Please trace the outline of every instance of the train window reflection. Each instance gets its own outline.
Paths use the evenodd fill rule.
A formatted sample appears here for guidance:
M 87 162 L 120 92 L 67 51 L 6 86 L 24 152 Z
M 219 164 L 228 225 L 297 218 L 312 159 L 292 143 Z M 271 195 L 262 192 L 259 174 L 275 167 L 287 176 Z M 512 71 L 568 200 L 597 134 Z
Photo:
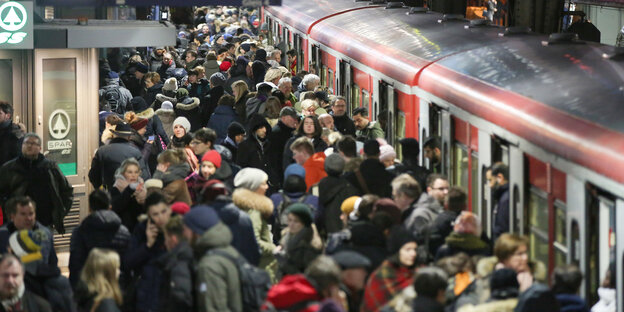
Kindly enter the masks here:
M 327 87 L 327 68 L 324 64 L 322 67 L 320 78 L 321 78 L 321 84 L 323 87 Z
M 470 184 L 472 189 L 471 196 L 472 196 L 471 200 L 472 210 L 475 213 L 479 215 L 481 214 L 481 210 L 479 204 L 478 185 L 479 185 L 478 181 L 479 173 L 479 165 L 477 153 L 472 153 L 471 158 L 472 163 L 471 166 L 471 180 Z
M 358 107 L 360 106 L 360 89 L 358 85 L 354 83 L 352 87 L 352 100 L 351 104 L 352 108 L 352 111 Z
M 536 188 L 532 187 L 530 191 L 529 204 L 528 202 L 529 210 L 528 208 L 530 251 L 530 256 L 531 260 L 538 260 L 548 265 L 549 248 L 548 237 L 548 201 L 546 193 Z
M 362 106 L 366 108 L 369 108 L 369 92 L 366 90 L 362 89 Z M 368 117 L 372 118 L 376 117 L 376 112 L 371 112 L 370 116 Z
M 466 147 L 462 144 L 456 142 L 453 147 L 453 168 L 456 168 L 452 174 L 452 181 L 451 181 L 454 186 L 458 186 L 467 189 L 468 187 L 468 169 L 469 171 L 468 162 L 468 152 Z
M 554 244 L 555 250 L 555 264 L 556 266 L 565 264 L 567 262 L 567 258 L 568 250 L 566 244 L 566 205 L 560 201 L 555 201 L 555 240 Z

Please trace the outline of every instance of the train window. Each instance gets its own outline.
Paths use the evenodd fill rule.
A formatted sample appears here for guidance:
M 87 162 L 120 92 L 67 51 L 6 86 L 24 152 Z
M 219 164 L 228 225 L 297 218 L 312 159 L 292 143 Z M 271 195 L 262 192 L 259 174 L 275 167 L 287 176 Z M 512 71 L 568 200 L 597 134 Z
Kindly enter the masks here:
M 369 100 L 370 100 L 368 91 L 364 89 L 362 89 L 362 106 L 367 108 L 368 110 L 369 106 Z M 369 114 L 369 118 L 372 120 L 376 118 L 375 113 L 376 112 L 370 112 Z
M 529 253 L 531 260 L 538 260 L 547 265 L 549 258 L 548 222 L 548 213 L 549 209 L 548 202 L 548 197 L 546 193 L 534 187 L 531 187 L 528 206 L 529 233 L 530 247 Z
M 330 69 L 332 68 L 328 69 L 328 81 L 327 86 L 330 92 L 330 93 L 334 94 L 334 73 L 332 69 Z
M 398 103 L 398 99 L 399 99 L 397 91 L 393 90 L 392 91 L 394 94 L 393 100 L 395 109 L 393 117 L 391 110 L 388 116 L 390 120 L 395 120 L 394 124 L 389 127 L 391 131 L 394 131 L 394 140 L 393 142 L 395 146 L 395 150 L 397 155 L 402 159 L 402 147 L 400 143 L 399 145 L 400 140 L 404 138 L 406 129 L 405 128 L 406 124 L 405 123 L 405 113 L 399 110 Z M 396 119 L 391 119 L 394 117 Z
M 441 137 L 442 133 L 442 115 L 441 108 L 440 108 L 434 104 L 430 103 L 429 112 L 429 121 L 430 125 L 429 136 L 436 136 Z
M 615 239 L 616 235 L 615 212 L 615 203 L 608 198 L 601 196 L 599 198 L 599 233 L 598 237 L 599 251 L 599 277 L 601 280 L 605 276 L 612 258 L 615 254 Z
M 563 265 L 563 264 L 567 263 L 567 257 L 568 251 L 566 243 L 567 243 L 566 236 L 566 204 L 560 201 L 555 201 L 555 240 L 554 244 L 555 256 L 555 266 Z
M 468 188 L 468 169 L 469 171 L 468 162 L 468 152 L 467 148 L 462 144 L 455 142 L 453 149 L 453 168 L 456 168 L 452 174 L 452 185 L 461 187 L 467 190 Z
M 360 106 L 360 89 L 358 85 L 354 83 L 352 87 L 352 99 L 351 103 L 352 111 L 358 107 Z
M 326 87 L 327 87 L 327 68 L 324 64 L 322 67 L 320 78 L 321 78 L 321 86 Z
M 472 211 L 478 215 L 482 214 L 479 205 L 479 199 L 477 187 L 478 187 L 479 167 L 478 154 L 474 151 L 471 156 L 472 160 L 471 169 L 471 180 L 470 184 L 472 188 L 472 192 L 471 193 L 472 197 L 471 202 L 472 207 Z

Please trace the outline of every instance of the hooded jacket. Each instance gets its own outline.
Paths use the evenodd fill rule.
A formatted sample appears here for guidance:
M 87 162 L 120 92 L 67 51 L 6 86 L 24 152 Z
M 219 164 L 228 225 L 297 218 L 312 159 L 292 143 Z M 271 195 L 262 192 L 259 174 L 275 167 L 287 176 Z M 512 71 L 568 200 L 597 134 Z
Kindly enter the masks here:
M 89 179 L 95 189 L 103 185 L 109 190 L 111 190 L 115 181 L 114 174 L 124 160 L 133 157 L 138 160 L 141 167 L 141 177 L 145 180 L 150 179 L 150 172 L 146 164 L 146 160 L 144 160 L 140 151 L 126 140 L 121 138 L 113 138 L 110 143 L 110 144 L 102 146 L 97 150 L 95 155 L 92 160 L 91 167 L 89 171 Z
M 320 213 L 319 217 L 320 221 L 319 224 L 323 228 L 319 228 L 319 232 L 328 234 L 338 232 L 343 229 L 343 222 L 339 219 L 342 212 L 340 208 L 343 201 L 347 198 L 357 194 L 357 189 L 342 177 L 328 176 L 319 181 L 319 202 L 323 209 Z
M 254 115 L 248 122 L 248 127 L 247 138 L 238 145 L 237 158 L 236 162 L 241 168 L 250 167 L 261 169 L 269 175 L 270 181 L 272 174 L 270 168 L 269 152 L 271 148 L 271 143 L 269 139 L 271 128 L 266 119 L 259 115 Z M 267 131 L 266 138 L 263 142 L 257 138 L 255 133 L 257 129 L 262 127 L 266 127 Z
M 232 234 L 232 240 L 231 245 L 242 255 L 243 255 L 250 264 L 257 266 L 260 260 L 260 248 L 256 239 L 252 222 L 248 214 L 241 210 L 232 202 L 230 198 L 223 196 L 219 196 L 210 206 L 214 208 L 222 222 L 228 226 Z
M 322 253 L 322 242 L 313 224 L 310 226 L 306 226 L 299 232 L 295 234 L 292 234 L 286 230 L 282 240 L 281 244 L 285 253 L 285 259 L 280 262 L 280 271 L 282 275 L 288 275 L 300 273 L 303 273 L 312 260 Z
M 222 141 L 227 137 L 229 125 L 234 121 L 241 122 L 233 107 L 226 105 L 219 105 L 215 109 L 208 122 L 207 127 L 214 130 L 217 134 L 217 141 Z
M 203 121 L 201 112 L 200 107 L 200 100 L 197 98 L 191 98 L 187 97 L 176 104 L 174 109 L 176 116 L 180 117 L 184 117 L 188 119 L 191 125 L 191 128 L 190 132 L 194 132 L 202 128 L 206 124 Z
M 162 312 L 177 311 L 184 312 L 193 311 L 193 305 L 194 301 L 193 294 L 194 284 L 193 277 L 194 273 L 193 256 L 193 251 L 190 246 L 186 241 L 180 241 L 179 244 L 169 251 L 161 256 L 158 261 L 163 273 L 163 282 L 161 283 L 160 296 L 161 300 L 160 304 Z
M 403 222 L 404 226 L 416 237 L 418 244 L 423 244 L 425 241 L 429 225 L 431 225 L 435 219 L 442 211 L 442 207 L 438 201 L 438 200 L 429 195 L 425 192 L 423 192 L 418 200 L 410 208 L 411 212 Z
M 173 121 L 177 118 L 176 114 L 174 110 L 165 110 L 161 108 L 157 110 L 156 109 L 155 114 L 158 116 L 162 123 L 162 125 L 167 136 L 169 138 L 173 137 Z
M 237 266 L 230 260 L 220 255 L 209 253 L 210 250 L 218 249 L 236 258 L 240 255 L 230 244 L 232 240 L 232 235 L 227 226 L 219 222 L 200 236 L 197 240 L 193 249 L 198 260 L 197 267 L 197 294 L 198 310 L 202 312 L 207 311 L 227 311 L 238 312 L 243 311 L 241 289 L 239 275 Z
M 272 240 L 271 233 L 267 220 L 271 217 L 274 208 L 271 200 L 267 197 L 243 188 L 239 188 L 234 191 L 232 197 L 233 203 L 240 209 L 248 214 L 252 222 L 255 237 L 260 248 L 261 254 L 259 264 L 260 268 L 266 269 L 275 264 L 274 261 L 273 251 L 276 247 Z M 275 272 L 269 272 L 270 274 Z
M 282 160 L 284 148 L 288 140 L 293 136 L 294 128 L 290 128 L 279 119 L 277 123 L 272 129 L 269 139 L 272 143 L 272 148 L 270 152 L 271 166 L 276 172 L 276 177 L 278 177 L 279 185 L 283 182 L 283 169 Z
M 80 273 L 92 248 L 107 248 L 115 250 L 123 259 L 130 240 L 130 233 L 126 227 L 121 223 L 121 219 L 112 210 L 99 210 L 92 213 L 84 219 L 80 225 L 73 230 L 71 238 L 70 248 L 69 269 L 70 272 L 69 279 L 74 288 L 80 279 Z
M 153 103 L 148 103 L 148 105 L 155 110 L 159 110 L 162 106 L 162 103 L 166 101 L 170 102 L 174 105 L 178 102 L 177 98 L 174 96 L 168 96 L 162 93 L 158 93 L 160 94 L 157 94 Z M 171 95 L 173 94 L 169 93 L 173 91 L 167 91 L 167 94 Z
M 216 59 L 214 60 L 206 60 L 203 65 L 203 66 L 205 70 L 205 76 L 207 77 L 211 77 L 212 75 L 213 74 L 220 71 L 219 64 Z
M 190 171 L 190 167 L 186 162 L 169 166 L 166 172 L 156 171 L 154 175 L 154 179 L 159 179 L 163 181 L 163 192 L 168 204 L 180 201 L 186 203 L 190 206 L 192 202 L 185 180 Z

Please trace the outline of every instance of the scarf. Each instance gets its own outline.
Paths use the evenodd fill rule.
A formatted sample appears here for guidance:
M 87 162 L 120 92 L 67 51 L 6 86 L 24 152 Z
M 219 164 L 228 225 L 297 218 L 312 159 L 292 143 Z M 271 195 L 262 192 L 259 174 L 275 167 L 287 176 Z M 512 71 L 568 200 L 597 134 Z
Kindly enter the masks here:
M 14 297 L 3 300 L 0 302 L 6 311 L 23 311 L 22 303 L 21 300 L 25 292 L 25 288 L 24 283 L 22 283 L 19 288 L 17 293 Z
M 414 269 L 395 264 L 388 260 L 385 260 L 376 271 L 372 273 L 367 283 L 361 311 L 377 311 L 405 288 L 412 284 L 415 271 Z

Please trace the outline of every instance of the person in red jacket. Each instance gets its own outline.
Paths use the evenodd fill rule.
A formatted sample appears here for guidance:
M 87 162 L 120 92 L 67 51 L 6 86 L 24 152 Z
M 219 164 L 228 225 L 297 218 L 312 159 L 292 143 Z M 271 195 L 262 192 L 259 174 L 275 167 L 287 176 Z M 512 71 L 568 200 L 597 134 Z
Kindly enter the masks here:
M 314 153 L 314 148 L 310 139 L 306 137 L 300 137 L 291 144 L 290 148 L 293 153 L 293 158 L 297 164 L 302 165 L 306 172 L 305 178 L 306 184 L 309 188 L 318 183 L 323 178 L 327 176 L 324 166 L 326 156 L 324 152 L 320 152 Z

